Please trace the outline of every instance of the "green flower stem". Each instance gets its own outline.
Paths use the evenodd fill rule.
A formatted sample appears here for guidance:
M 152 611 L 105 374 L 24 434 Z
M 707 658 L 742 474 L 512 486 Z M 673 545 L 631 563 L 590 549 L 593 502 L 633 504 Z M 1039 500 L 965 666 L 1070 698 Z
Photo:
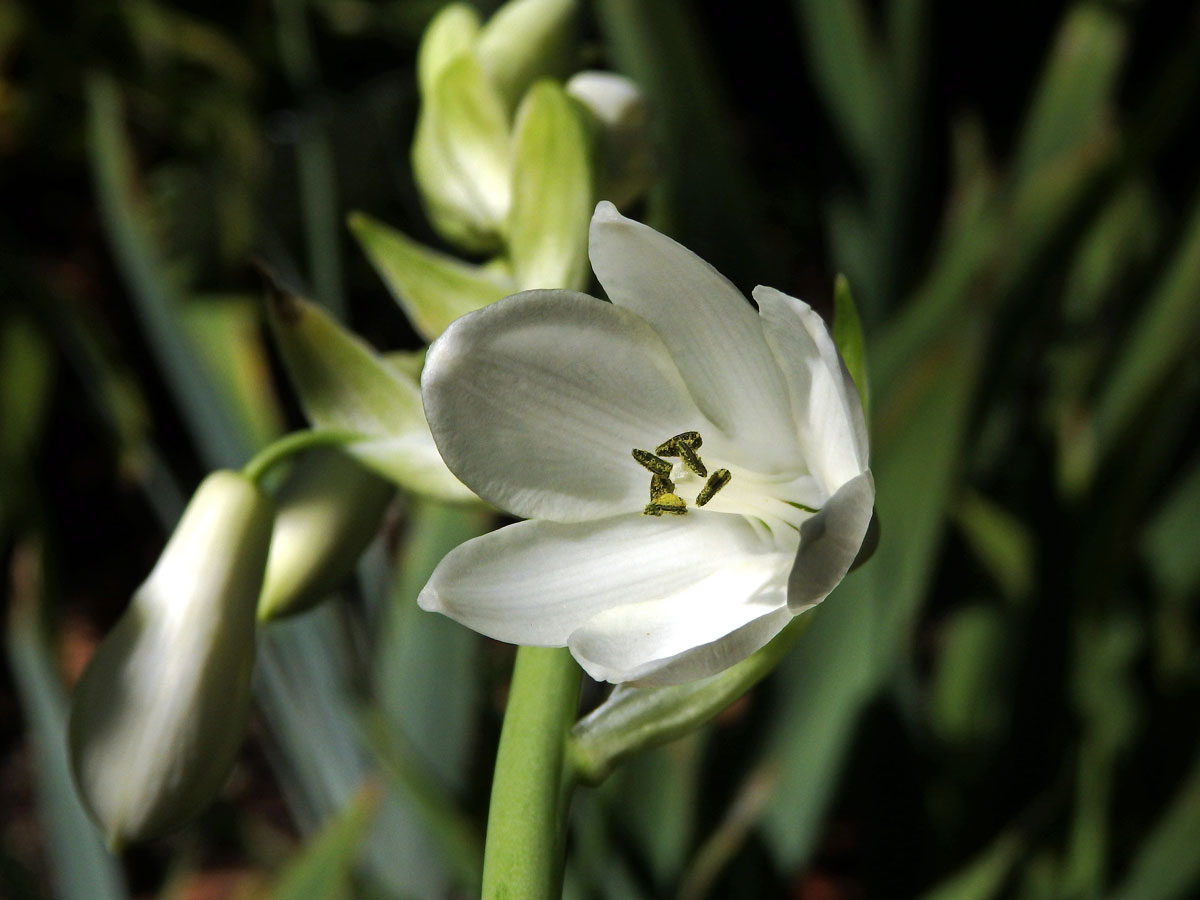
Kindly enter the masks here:
M 272 467 L 296 454 L 319 447 L 340 446 L 362 438 L 362 435 L 352 431 L 333 429 L 312 429 L 293 432 L 277 440 L 256 454 L 244 467 L 242 471 L 243 476 L 257 484 Z
M 579 722 L 571 731 L 568 743 L 568 761 L 575 776 L 589 784 L 599 783 L 621 762 L 636 753 L 665 743 L 690 732 L 710 720 L 769 673 L 792 648 L 808 626 L 814 610 L 794 618 L 771 642 L 744 660 L 718 674 L 696 681 L 678 685 L 642 688 L 623 685 L 617 687 L 606 702 Z
M 518 651 L 498 751 L 488 819 L 481 900 L 551 900 L 561 895 L 566 813 L 573 780 L 565 765 L 565 739 L 577 712 L 581 672 L 567 650 L 521 646 Z

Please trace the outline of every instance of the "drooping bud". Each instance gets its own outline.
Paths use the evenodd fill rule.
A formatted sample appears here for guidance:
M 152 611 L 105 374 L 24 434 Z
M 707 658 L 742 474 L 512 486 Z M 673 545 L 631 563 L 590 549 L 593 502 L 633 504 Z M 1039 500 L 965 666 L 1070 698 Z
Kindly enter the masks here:
M 379 527 L 380 520 L 395 491 L 391 484 L 363 468 L 344 452 L 333 448 L 310 452 L 289 475 L 276 497 L 277 510 L 264 582 L 258 605 L 258 619 L 266 621 L 302 612 L 319 602 L 347 575 Z
M 273 509 L 269 497 L 248 479 L 234 472 L 220 471 L 209 475 L 200 485 L 149 577 L 137 590 L 128 609 L 99 647 L 75 689 L 68 728 L 73 774 L 83 801 L 113 847 L 163 833 L 197 813 L 218 791 L 232 766 L 248 716 L 255 649 L 255 612 L 270 544 Z
M 644 96 L 633 81 L 614 72 L 584 71 L 573 76 L 566 84 L 567 93 L 582 104 L 591 115 L 597 127 L 597 140 L 600 162 L 598 196 L 621 208 L 636 199 L 652 184 L 655 168 L 650 123 L 650 110 Z

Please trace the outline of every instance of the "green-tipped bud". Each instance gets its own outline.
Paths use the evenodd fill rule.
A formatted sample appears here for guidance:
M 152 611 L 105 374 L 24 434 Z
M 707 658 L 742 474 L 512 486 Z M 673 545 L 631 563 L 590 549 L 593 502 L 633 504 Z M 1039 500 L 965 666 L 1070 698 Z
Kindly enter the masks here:
M 384 512 L 395 492 L 391 484 L 369 472 L 340 450 L 322 449 L 309 454 L 292 470 L 276 498 L 277 510 L 264 583 L 257 608 L 260 622 L 303 612 L 324 598 L 350 571 L 378 528 Z
M 514 111 L 530 86 L 541 77 L 564 77 L 569 70 L 572 53 L 576 6 L 575 0 L 511 0 L 498 9 L 479 34 L 477 49 L 478 57 L 489 79 L 496 87 L 510 112 Z
M 564 74 L 574 46 L 571 38 L 575 0 L 511 0 L 481 29 L 476 13 L 461 4 L 450 5 L 433 19 L 423 38 L 417 63 L 421 105 L 412 151 L 414 176 L 430 220 L 443 238 L 465 250 L 481 253 L 499 252 L 506 243 L 505 227 L 513 200 L 512 169 L 513 116 L 530 86 L 540 77 Z
M 255 648 L 255 612 L 270 544 L 273 510 L 269 497 L 248 479 L 231 471 L 213 472 L 198 489 L 149 577 L 137 590 L 127 611 L 98 648 L 75 690 L 70 717 L 69 738 L 73 775 L 84 803 L 114 848 L 163 833 L 197 813 L 218 792 L 234 761 L 248 715 Z
M 652 183 L 655 169 L 649 107 L 643 94 L 632 80 L 613 73 L 592 71 L 575 74 L 566 84 L 566 92 L 586 108 L 597 127 L 597 142 L 600 161 L 598 196 L 622 207 L 636 200 Z

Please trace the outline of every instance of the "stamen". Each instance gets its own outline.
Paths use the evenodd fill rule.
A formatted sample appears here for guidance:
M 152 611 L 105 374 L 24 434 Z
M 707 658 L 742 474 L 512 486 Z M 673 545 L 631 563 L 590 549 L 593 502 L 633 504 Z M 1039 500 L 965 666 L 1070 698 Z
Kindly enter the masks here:
M 679 454 L 676 450 L 677 445 L 684 444 L 695 450 L 701 448 L 703 441 L 698 431 L 687 431 L 674 436 L 658 446 L 654 452 L 664 456 L 678 456 Z
M 698 494 L 695 502 L 698 507 L 706 505 L 712 498 L 719 491 L 731 481 L 731 474 L 728 469 L 722 468 L 713 473 Z
M 652 474 L 650 488 L 650 498 L 651 502 L 658 500 L 662 496 L 673 493 L 675 489 L 675 484 L 670 478 L 656 474 Z
M 666 478 L 670 475 L 673 469 L 673 465 L 669 462 L 647 451 L 633 448 L 632 453 L 633 458 L 642 466 L 647 469 L 655 475 Z
M 667 492 L 662 494 L 656 498 L 644 508 L 643 514 L 656 517 L 664 514 L 675 515 L 682 515 L 687 513 L 686 502 L 675 494 Z
M 674 457 L 680 457 L 684 465 L 700 477 L 706 477 L 708 471 L 695 452 L 703 443 L 700 434 L 695 431 L 688 431 L 676 435 L 657 447 L 655 452 L 661 456 Z

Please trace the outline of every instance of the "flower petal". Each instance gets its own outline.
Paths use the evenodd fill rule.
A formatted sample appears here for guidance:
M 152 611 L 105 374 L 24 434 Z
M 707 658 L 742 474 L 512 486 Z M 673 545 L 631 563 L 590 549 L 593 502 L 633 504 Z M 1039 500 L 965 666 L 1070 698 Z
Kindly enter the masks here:
M 466 542 L 445 556 L 417 600 L 422 609 L 441 612 L 481 633 L 500 640 L 529 645 L 565 646 L 579 628 L 607 610 L 615 610 L 618 619 L 623 611 L 666 596 L 676 596 L 746 558 L 758 559 L 765 546 L 743 517 L 709 514 L 656 518 L 636 514 L 571 525 L 541 521 L 520 522 Z M 774 563 L 782 571 L 775 607 L 782 605 L 787 559 Z M 685 620 L 698 618 L 694 609 L 683 616 Z M 736 605 L 733 597 L 722 597 L 727 605 Z
M 839 356 L 829 331 L 821 317 L 805 303 L 772 288 L 757 286 L 752 293 L 758 304 L 766 338 L 788 382 L 792 406 L 807 466 L 829 495 L 868 468 L 867 431 L 859 394 Z
M 507 298 L 456 321 L 430 349 L 422 383 L 425 408 L 437 446 L 453 473 L 484 499 L 519 516 L 570 522 L 640 511 L 649 499 L 649 473 L 631 458 L 633 448 L 649 449 L 680 431 L 705 428 L 709 421 L 696 409 L 666 349 L 653 330 L 633 314 L 586 295 L 563 291 L 533 291 Z
M 797 452 L 792 442 L 780 438 L 794 432 L 786 384 L 776 362 L 763 337 L 762 328 L 746 298 L 722 275 L 686 248 L 645 225 L 621 216 L 610 202 L 600 202 L 592 219 L 589 255 L 599 281 L 615 305 L 634 311 L 648 322 L 666 343 L 699 408 L 734 441 L 748 450 L 759 467 L 794 468 Z
M 787 575 L 791 562 L 790 555 L 775 553 L 725 554 L 724 565 L 703 579 L 686 584 L 668 596 L 622 605 L 596 614 L 570 636 L 569 647 L 583 668 L 597 680 L 659 684 L 678 683 L 714 674 L 748 655 L 769 640 L 792 617 L 786 606 Z
M 829 500 L 820 511 L 802 524 L 800 544 L 788 581 L 788 606 L 793 613 L 798 613 L 822 600 L 839 584 L 855 561 L 872 517 L 875 490 L 872 474 L 867 471 L 846 482 Z

